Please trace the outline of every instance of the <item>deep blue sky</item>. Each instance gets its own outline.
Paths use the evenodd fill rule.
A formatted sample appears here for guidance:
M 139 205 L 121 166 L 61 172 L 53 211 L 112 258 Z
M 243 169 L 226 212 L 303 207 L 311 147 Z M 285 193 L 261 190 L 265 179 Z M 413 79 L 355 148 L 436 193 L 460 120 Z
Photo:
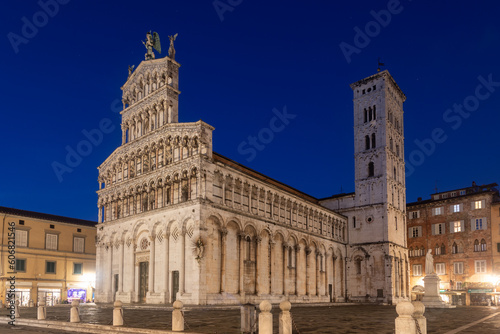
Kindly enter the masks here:
M 267 175 L 319 198 L 354 190 L 353 127 L 351 83 L 375 73 L 379 56 L 407 97 L 405 115 L 406 161 L 419 149 L 414 140 L 430 139 L 433 129 L 442 128 L 448 140 L 439 144 L 407 178 L 407 202 L 431 195 L 436 185 L 441 191 L 467 186 L 473 181 L 487 183 L 499 181 L 498 125 L 500 121 L 500 87 L 490 87 L 493 92 L 476 106 L 468 118 L 446 122 L 442 115 L 456 103 L 473 102 L 479 76 L 500 83 L 500 36 L 499 3 L 495 1 L 401 1 L 389 23 L 375 31 L 348 63 L 339 46 L 343 42 L 354 46 L 355 29 L 375 28 L 371 11 L 386 10 L 390 1 L 230 1 L 237 6 L 219 16 L 212 1 L 166 1 L 153 2 L 73 0 L 59 7 L 58 12 L 44 24 L 37 1 L 10 1 L 1 14 L 1 122 L 0 205 L 92 220 L 97 220 L 97 168 L 121 142 L 120 117 L 116 110 L 129 65 L 138 65 L 144 58 L 145 49 L 141 42 L 149 30 L 158 31 L 163 43 L 162 57 L 168 49 L 168 35 L 178 33 L 176 59 L 180 64 L 180 122 L 189 122 L 201 119 L 214 126 L 214 150 Z M 97 128 L 104 118 L 110 119 L 115 127 L 72 172 L 63 174 L 60 183 L 52 167 L 54 160 L 64 165 L 68 146 L 74 149 L 85 137 L 81 131 Z M 274 109 L 283 110 L 285 105 L 289 114 L 298 115 L 251 161 L 237 150 L 239 144 L 269 125 Z M 23 35 L 23 16 L 31 23 L 34 15 L 41 27 L 14 50 L 9 37 Z

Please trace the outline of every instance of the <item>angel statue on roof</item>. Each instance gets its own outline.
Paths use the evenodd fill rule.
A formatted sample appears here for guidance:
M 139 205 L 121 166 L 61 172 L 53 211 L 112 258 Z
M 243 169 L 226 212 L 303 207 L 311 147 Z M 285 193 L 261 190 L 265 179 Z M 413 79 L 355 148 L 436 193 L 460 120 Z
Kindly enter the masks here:
M 153 48 L 160 53 L 161 53 L 161 46 L 159 36 L 157 32 L 150 33 L 152 31 L 148 32 L 147 31 L 146 40 L 147 41 L 143 41 L 143 43 L 147 49 L 147 53 L 145 55 L 145 60 L 148 60 L 155 59 L 155 54 L 154 56 Z
M 175 53 L 174 42 L 176 39 L 178 35 L 178 33 L 176 33 L 176 34 L 172 36 L 173 35 L 168 36 L 170 41 L 170 46 L 168 52 L 169 57 L 173 60 L 175 60 Z

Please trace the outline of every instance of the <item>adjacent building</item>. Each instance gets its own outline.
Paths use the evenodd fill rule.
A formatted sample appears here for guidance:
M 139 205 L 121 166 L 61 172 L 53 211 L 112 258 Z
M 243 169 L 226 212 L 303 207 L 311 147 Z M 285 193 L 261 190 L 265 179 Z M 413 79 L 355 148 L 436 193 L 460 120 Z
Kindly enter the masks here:
M 388 71 L 380 72 L 350 85 L 354 92 L 356 193 L 318 199 L 242 165 L 215 152 L 212 143 L 213 127 L 203 121 L 179 123 L 179 63 L 173 58 L 174 52 L 172 44 L 170 55 L 156 60 L 149 49 L 146 58 L 128 78 L 123 87 L 122 144 L 99 167 L 96 302 L 109 302 L 118 299 L 126 303 L 170 303 L 177 299 L 190 304 L 230 304 L 257 303 L 265 299 L 275 303 L 286 299 L 294 303 L 304 303 L 354 300 L 393 303 L 409 298 L 409 266 L 406 247 L 403 122 L 403 104 L 405 97 Z
M 495 268 L 495 258 L 498 262 L 498 212 L 498 193 L 497 184 L 479 185 L 473 184 L 469 187 L 432 194 L 430 199 L 407 204 L 408 224 L 408 244 L 411 267 L 411 282 L 412 290 L 416 296 L 423 291 L 423 278 L 425 274 L 425 255 L 430 248 L 434 257 L 435 272 L 439 275 L 441 281 L 440 286 L 443 297 L 456 304 L 471 304 L 476 305 L 485 304 L 497 287 L 498 275 L 498 264 Z
M 95 252 L 96 222 L 5 207 L 0 207 L 1 230 L 0 267 L 0 300 L 6 302 L 12 276 L 15 276 L 15 295 L 23 307 L 44 300 L 48 306 L 78 298 L 84 302 L 93 300 L 95 284 Z M 9 241 L 9 233 L 13 233 L 11 226 L 15 226 L 15 248 Z

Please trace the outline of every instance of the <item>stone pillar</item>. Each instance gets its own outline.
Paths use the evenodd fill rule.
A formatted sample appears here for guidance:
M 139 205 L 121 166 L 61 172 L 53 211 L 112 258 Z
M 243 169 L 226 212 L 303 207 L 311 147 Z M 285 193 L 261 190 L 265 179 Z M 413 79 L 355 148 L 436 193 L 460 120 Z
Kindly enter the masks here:
M 240 306 L 241 317 L 240 315 L 241 323 L 241 332 L 247 334 L 252 334 L 256 333 L 257 329 L 257 315 L 256 306 L 252 304 L 245 304 Z
M 179 291 L 181 295 L 184 294 L 185 290 L 185 274 L 186 270 L 185 265 L 185 245 L 186 231 L 183 227 L 183 229 L 181 233 L 181 263 L 180 280 L 180 284 Z
M 272 334 L 273 328 L 272 314 L 271 313 L 272 305 L 266 300 L 265 300 L 260 303 L 259 308 L 261 312 L 260 311 L 259 318 L 259 334 Z
M 108 257 L 107 266 L 104 266 L 104 268 L 107 268 L 107 271 L 109 275 L 107 283 L 108 287 L 107 291 L 108 299 L 107 297 L 107 302 L 109 302 L 113 301 L 113 273 L 112 269 L 113 251 L 114 246 L 112 242 L 108 242 Z
M 19 318 L 20 317 L 19 304 L 20 304 L 19 300 L 16 300 L 14 304 L 14 314 L 15 318 Z
M 281 310 L 280 314 L 279 315 L 279 334 L 292 334 L 292 320 L 290 311 L 291 307 L 291 303 L 288 301 L 282 301 L 279 306 Z
M 119 269 L 119 293 L 123 293 L 123 289 L 124 271 L 124 240 L 120 240 L 119 244 L 120 250 Z
M 322 264 L 318 263 L 321 261 L 321 255 L 319 251 L 316 251 L 315 272 L 316 270 L 316 294 L 319 298 L 320 294 L 320 265 Z
M 427 323 L 426 319 L 423 315 L 425 311 L 425 307 L 423 303 L 419 301 L 414 301 L 416 302 L 412 302 L 412 303 L 414 307 L 413 317 L 418 323 L 418 325 L 417 332 L 423 334 L 427 334 Z M 420 330 L 420 332 L 418 332 L 418 327 Z
M 113 326 L 123 326 L 124 322 L 123 315 L 123 310 L 122 305 L 124 304 L 120 301 L 118 300 L 114 302 L 113 317 Z
M 102 205 L 98 205 L 98 223 L 102 223 L 103 222 L 102 211 Z M 101 184 L 99 181 L 99 185 Z
M 260 272 L 259 268 L 260 262 L 259 256 L 260 258 L 260 250 L 261 238 L 257 236 L 255 238 L 255 254 L 256 252 L 255 259 L 255 294 L 259 297 L 261 292 L 260 290 L 260 286 L 259 282 L 260 276 Z
M 226 245 L 227 229 L 223 229 L 220 233 L 221 237 L 221 263 L 220 284 L 220 293 L 222 293 L 225 291 L 226 279 Z
M 415 321 L 412 316 L 414 312 L 414 307 L 411 302 L 404 301 L 397 304 L 396 309 L 398 316 L 395 321 L 395 334 L 412 334 L 417 333 Z
M 310 296 L 309 277 L 309 263 L 308 258 L 311 253 L 311 251 L 309 247 L 306 247 L 305 252 L 305 277 L 306 295 L 309 296 Z
M 154 293 L 155 263 L 155 244 L 156 238 L 155 234 L 151 234 L 149 237 L 151 241 L 150 246 L 149 270 L 148 277 L 149 281 L 148 282 L 148 287 L 149 293 Z
M 299 295 L 298 284 L 298 277 L 299 267 L 300 251 L 300 247 L 301 246 L 297 245 L 295 247 L 295 260 L 296 258 L 295 265 L 295 295 L 297 296 Z M 302 263 L 301 264 L 302 266 Z
M 164 275 L 164 290 L 163 288 L 165 295 L 165 303 L 169 303 L 170 302 L 169 285 L 169 274 L 170 276 L 169 269 L 169 238 L 170 234 L 169 233 L 165 233 L 163 237 L 164 237 L 164 242 L 165 246 L 164 252 L 165 256 Z
M 244 259 L 245 253 L 244 255 L 245 238 L 244 234 L 239 234 L 239 293 L 242 297 L 243 296 L 245 295 L 244 286 Z
M 46 305 L 45 301 L 40 301 L 37 310 L 37 319 L 40 320 L 45 320 L 46 318 Z
M 269 256 L 269 294 L 273 294 L 272 287 L 273 275 L 273 271 L 275 271 L 275 268 L 273 268 L 273 264 L 275 260 L 275 256 L 274 251 L 275 251 L 275 247 L 274 247 L 276 243 L 270 239 L 269 242 L 269 248 L 268 246 Z
M 288 274 L 287 276 L 288 271 L 287 268 L 289 260 L 289 256 L 288 251 L 289 246 L 285 243 L 284 243 L 282 248 L 283 254 L 283 295 L 288 296 L 287 285 L 286 283 L 288 279 Z
M 70 315 L 70 322 L 75 323 L 79 323 L 80 321 L 79 308 L 80 300 L 78 299 L 74 299 L 71 304 Z
M 182 309 L 183 305 L 184 304 L 180 301 L 178 300 L 173 303 L 172 322 L 172 331 L 177 332 L 184 331 L 184 317 Z

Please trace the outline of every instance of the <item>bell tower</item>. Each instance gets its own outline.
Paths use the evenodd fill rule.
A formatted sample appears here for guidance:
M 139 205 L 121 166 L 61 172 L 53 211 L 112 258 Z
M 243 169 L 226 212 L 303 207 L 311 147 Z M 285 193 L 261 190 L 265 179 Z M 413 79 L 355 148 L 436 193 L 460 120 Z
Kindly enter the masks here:
M 364 213 L 363 222 L 358 222 L 358 227 L 363 223 L 363 228 L 355 228 L 350 231 L 350 243 L 391 242 L 400 245 L 405 245 L 405 220 L 406 200 L 404 156 L 403 103 L 406 98 L 390 74 L 385 70 L 350 85 L 354 93 L 355 171 L 355 207 L 362 208 Z

